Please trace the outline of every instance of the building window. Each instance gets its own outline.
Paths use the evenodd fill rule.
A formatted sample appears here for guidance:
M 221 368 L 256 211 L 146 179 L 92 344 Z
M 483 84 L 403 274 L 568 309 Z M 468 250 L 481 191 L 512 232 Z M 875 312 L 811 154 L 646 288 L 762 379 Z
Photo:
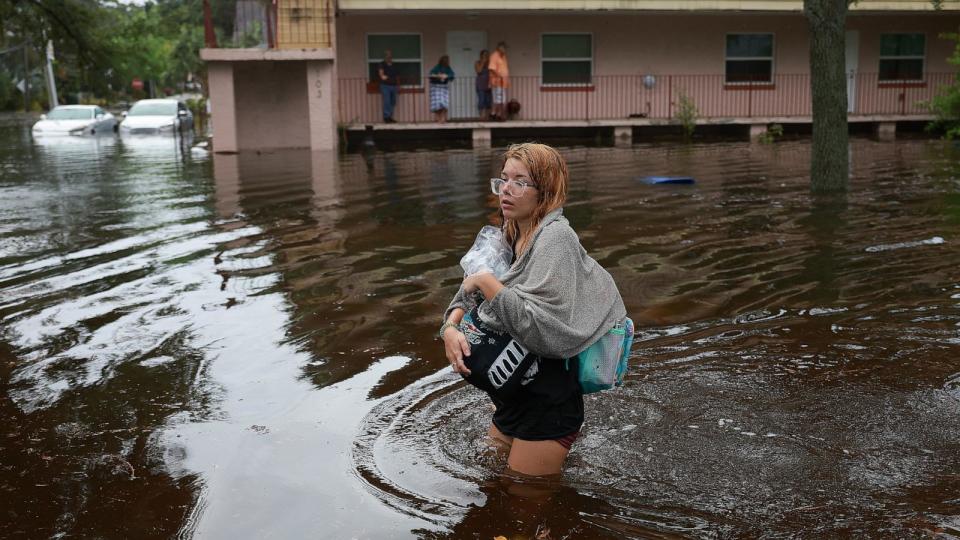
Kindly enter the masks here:
M 367 34 L 367 58 L 369 79 L 374 82 L 379 82 L 378 66 L 383 60 L 384 50 L 391 50 L 393 57 L 393 63 L 398 73 L 399 85 L 407 87 L 422 87 L 421 75 L 422 71 L 421 38 L 420 34 Z
M 555 33 L 553 34 L 542 34 L 541 54 L 542 84 L 547 85 L 589 85 L 592 81 L 592 35 L 581 33 Z
M 921 33 L 911 33 L 907 34 L 881 34 L 880 41 L 879 80 L 883 82 L 894 81 L 922 81 L 924 72 L 925 35 Z
M 772 83 L 774 38 L 773 34 L 727 34 L 726 39 L 725 72 L 725 83 Z

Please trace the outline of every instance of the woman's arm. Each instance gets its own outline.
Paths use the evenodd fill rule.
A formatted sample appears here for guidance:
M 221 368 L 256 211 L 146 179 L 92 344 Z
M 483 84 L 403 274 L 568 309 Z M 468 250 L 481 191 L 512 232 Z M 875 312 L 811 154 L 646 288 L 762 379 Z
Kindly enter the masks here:
M 465 313 L 464 309 L 460 308 L 454 308 L 449 314 L 442 328 L 441 337 L 444 343 L 445 355 L 452 368 L 455 372 L 467 375 L 471 373 L 466 367 L 463 361 L 464 357 L 470 356 L 470 347 L 463 332 L 460 331 L 458 326 L 462 320 Z
M 587 329 L 580 329 L 580 312 L 589 306 L 574 304 L 582 284 L 579 280 L 577 269 L 582 262 L 579 252 L 579 242 L 571 228 L 551 225 L 545 228 L 539 236 L 529 247 L 522 275 L 515 279 L 485 304 L 509 333 L 517 338 L 528 348 L 543 356 L 552 357 L 569 357 L 569 349 L 576 348 L 587 336 L 582 334 Z M 599 294 L 595 300 L 599 304 L 604 301 Z M 591 326 L 589 334 L 595 330 Z
M 462 360 L 470 355 L 470 346 L 464 334 L 458 327 L 465 313 L 464 307 L 460 307 L 458 299 L 479 290 L 488 301 L 505 287 L 490 273 L 480 273 L 467 277 L 464 281 L 457 297 L 448 309 L 446 319 L 441 328 L 441 337 L 444 342 L 445 354 L 448 361 L 455 372 L 467 375 L 471 373 Z
M 457 292 L 445 310 L 443 318 L 444 321 L 449 320 L 455 309 L 461 309 L 464 313 L 468 312 L 477 305 L 476 299 L 471 295 L 467 294 L 463 289 L 462 283 Z
M 487 272 L 482 272 L 466 277 L 463 283 L 464 291 L 468 294 L 478 290 L 483 294 L 484 298 L 488 301 L 492 300 L 505 286 L 491 273 Z

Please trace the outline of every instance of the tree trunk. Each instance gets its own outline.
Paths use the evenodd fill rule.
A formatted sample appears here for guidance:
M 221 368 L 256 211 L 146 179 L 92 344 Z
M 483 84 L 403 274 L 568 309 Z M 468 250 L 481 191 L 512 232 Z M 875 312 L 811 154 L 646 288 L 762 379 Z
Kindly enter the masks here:
M 848 5 L 847 0 L 804 0 L 804 12 L 810 29 L 810 62 L 813 130 L 811 166 L 811 186 L 814 192 L 844 191 L 847 187 L 849 170 L 848 153 L 847 100 L 845 68 L 845 22 Z

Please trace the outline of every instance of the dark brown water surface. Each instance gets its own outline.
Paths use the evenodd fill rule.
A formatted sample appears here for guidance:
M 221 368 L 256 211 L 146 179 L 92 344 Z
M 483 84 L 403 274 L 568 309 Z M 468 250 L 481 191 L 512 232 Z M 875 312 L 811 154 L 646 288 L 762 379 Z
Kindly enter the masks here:
M 491 417 L 486 398 L 449 372 L 433 334 L 460 278 L 457 261 L 495 210 L 485 180 L 498 169 L 497 151 L 421 151 L 342 156 L 293 151 L 216 157 L 157 139 L 32 141 L 24 123 L 6 119 L 0 126 L 0 536 L 4 538 L 453 538 L 530 537 L 549 528 L 549 538 L 959 538 L 960 522 L 960 151 L 938 141 L 851 142 L 851 192 L 843 197 L 813 199 L 808 190 L 809 143 L 672 145 L 639 144 L 630 149 L 564 147 L 573 177 L 567 215 L 589 252 L 614 274 L 639 331 L 625 387 L 587 398 L 587 421 L 561 482 L 520 482 L 501 475 L 502 463 L 484 454 L 481 436 Z M 635 179 L 648 174 L 695 175 L 696 186 L 646 186 Z

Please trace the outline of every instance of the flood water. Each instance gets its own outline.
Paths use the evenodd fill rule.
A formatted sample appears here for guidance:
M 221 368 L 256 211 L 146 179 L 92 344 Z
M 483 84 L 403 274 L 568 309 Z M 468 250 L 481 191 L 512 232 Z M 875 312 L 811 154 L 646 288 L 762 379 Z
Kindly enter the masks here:
M 71 139 L 35 142 L 21 120 L 0 121 L 0 536 L 4 538 L 534 538 L 960 538 L 960 150 L 940 141 L 851 142 L 851 191 L 844 197 L 813 198 L 808 187 L 809 142 L 681 144 L 635 144 L 632 148 L 566 147 L 573 180 L 565 213 L 589 252 L 613 274 L 639 330 L 624 387 L 586 398 L 586 422 L 561 482 L 524 482 L 501 475 L 503 463 L 485 454 L 481 437 L 492 415 L 486 398 L 450 372 L 434 334 L 460 279 L 458 260 L 496 208 L 485 179 L 498 172 L 497 150 L 439 150 L 337 155 L 295 151 L 216 156 L 180 148 L 170 140 Z M 648 174 L 696 176 L 695 186 L 647 186 L 636 179 Z

